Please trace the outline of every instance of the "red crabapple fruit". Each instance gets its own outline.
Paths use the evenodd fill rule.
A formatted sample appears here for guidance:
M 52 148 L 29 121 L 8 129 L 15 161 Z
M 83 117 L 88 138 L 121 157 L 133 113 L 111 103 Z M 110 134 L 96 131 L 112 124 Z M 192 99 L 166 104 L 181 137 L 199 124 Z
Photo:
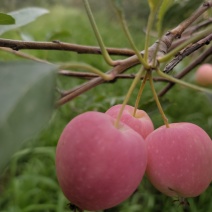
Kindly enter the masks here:
M 212 65 L 210 64 L 204 64 L 200 66 L 197 70 L 195 74 L 195 79 L 198 84 L 204 86 L 212 86 Z
M 64 194 L 71 203 L 84 210 L 101 210 L 115 206 L 128 198 L 136 189 L 140 183 L 145 172 L 147 163 L 147 150 L 145 141 L 139 134 L 123 123 L 120 123 L 118 128 L 114 127 L 115 119 L 105 113 L 95 112 L 86 112 L 76 117 L 70 121 L 63 131 L 59 140 L 56 151 L 56 172 L 60 186 Z
M 142 136 L 145 138 L 154 130 L 154 126 L 150 118 L 146 112 L 142 110 L 137 109 L 136 112 L 135 116 L 133 116 L 134 109 L 135 108 L 129 105 L 126 105 L 124 109 L 123 113 L 121 117 L 121 121 L 124 123 L 128 125 Z M 121 104 L 117 105 L 116 105 L 107 110 L 106 113 L 115 118 L 117 118 L 117 117 L 122 106 Z
M 197 125 L 190 123 L 172 123 L 169 128 L 163 126 L 157 129 L 146 138 L 146 140 L 148 151 L 148 160 L 146 174 L 151 183 L 160 191 L 168 196 L 189 197 L 194 197 L 199 195 L 206 190 L 210 183 L 212 178 L 212 141 L 205 131 Z

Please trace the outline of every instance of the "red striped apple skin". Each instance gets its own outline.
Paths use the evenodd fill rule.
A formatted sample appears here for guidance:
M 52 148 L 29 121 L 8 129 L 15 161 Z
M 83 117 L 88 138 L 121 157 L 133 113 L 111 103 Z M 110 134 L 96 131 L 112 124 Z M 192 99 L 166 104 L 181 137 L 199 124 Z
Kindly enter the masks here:
M 142 137 L 128 126 L 122 123 L 120 123 L 118 130 L 114 125 L 115 120 L 110 116 L 104 113 L 96 112 L 86 112 L 76 117 L 68 123 L 61 135 L 56 150 L 56 172 L 60 186 L 64 194 L 70 202 L 82 209 L 87 210 L 101 210 L 115 206 L 128 198 L 136 189 L 140 183 L 145 172 L 147 161 L 147 150 L 145 141 Z
M 145 138 L 154 130 L 154 126 L 150 118 L 147 113 L 143 110 L 141 110 L 137 109 L 136 111 L 135 118 L 133 115 L 134 111 L 134 107 L 129 105 L 126 105 L 123 112 L 121 117 L 121 121 L 129 126 L 137 132 L 144 138 Z M 120 104 L 113 106 L 109 109 L 105 112 L 116 119 L 117 117 L 122 106 L 123 105 Z
M 164 126 L 157 129 L 146 138 L 148 149 L 148 161 L 146 173 L 151 183 L 161 192 L 169 196 L 194 197 L 199 195 L 206 190 L 210 183 L 212 178 L 212 141 L 205 131 L 198 126 L 190 123 L 172 123 L 168 129 Z

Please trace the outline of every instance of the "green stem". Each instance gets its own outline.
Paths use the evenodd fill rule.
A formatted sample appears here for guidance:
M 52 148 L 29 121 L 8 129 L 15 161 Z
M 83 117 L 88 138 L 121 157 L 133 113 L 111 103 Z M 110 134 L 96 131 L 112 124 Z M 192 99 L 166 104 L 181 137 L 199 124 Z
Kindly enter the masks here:
M 110 56 L 107 51 L 101 36 L 100 34 L 94 18 L 89 4 L 88 0 L 83 0 L 86 10 L 87 14 L 89 19 L 94 32 L 99 45 L 103 56 L 105 60 L 109 65 L 113 66 L 117 64 L 117 62 L 112 60 Z
M 189 83 L 173 77 L 169 75 L 164 73 L 158 69 L 159 70 L 156 70 L 159 76 L 160 76 L 174 83 L 176 83 L 189 88 L 199 91 L 204 92 L 210 94 L 212 94 L 212 90 L 205 88 L 195 85 Z
M 151 72 L 148 72 L 150 85 L 151 89 L 153 93 L 153 96 L 157 105 L 159 111 L 161 115 L 163 120 L 166 127 L 169 128 L 169 125 L 168 120 L 163 110 L 158 97 L 157 94 L 156 90 L 155 90 L 153 81 L 152 74 Z
M 112 74 L 106 74 L 102 72 L 96 68 L 92 66 L 86 64 L 78 63 L 71 63 L 69 64 L 62 65 L 58 68 L 63 69 L 70 69 L 68 68 L 76 69 L 85 70 L 96 74 L 101 77 L 105 80 L 108 81 L 113 80 L 115 76 Z
M 148 59 L 148 52 L 150 37 L 150 31 L 151 31 L 154 20 L 155 14 L 154 15 L 154 10 L 151 10 L 149 16 L 147 26 L 147 28 L 145 42 L 144 56 L 144 60 L 147 61 Z
M 121 108 L 118 115 L 115 123 L 115 127 L 118 128 L 119 126 L 119 124 L 122 114 L 127 103 L 128 102 L 131 95 L 142 75 L 143 71 L 143 66 L 136 75 L 136 76 L 133 81 L 130 87 L 124 100 Z
M 164 62 L 168 61 L 173 57 L 180 51 L 190 44 L 193 43 L 194 43 L 198 41 L 204 37 L 211 33 L 212 29 L 212 27 L 209 28 L 205 30 L 193 37 L 189 39 L 174 49 L 164 56 L 160 58 L 158 58 L 159 63 L 160 62 Z
M 113 6 L 116 11 L 117 15 L 119 19 L 125 34 L 131 46 L 138 58 L 141 63 L 146 69 L 149 69 L 150 67 L 147 62 L 146 62 L 137 48 L 134 42 L 128 27 L 122 10 L 116 6 L 117 5 L 113 3 L 113 0 L 111 2 Z
M 147 72 L 149 71 L 146 71 L 146 73 L 140 87 L 136 100 L 134 109 L 133 116 L 135 117 L 137 109 L 138 109 L 138 106 L 143 92 L 146 82 L 148 78 L 148 73 Z

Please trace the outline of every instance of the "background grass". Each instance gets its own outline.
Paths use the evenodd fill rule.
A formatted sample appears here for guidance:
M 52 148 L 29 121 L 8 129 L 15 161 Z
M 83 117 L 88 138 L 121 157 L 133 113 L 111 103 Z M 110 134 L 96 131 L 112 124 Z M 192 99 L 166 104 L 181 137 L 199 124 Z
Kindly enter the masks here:
M 59 108 L 54 114 L 49 124 L 38 137 L 29 142 L 18 152 L 13 157 L 0 179 L 0 212 L 56 212 L 69 211 L 67 205 L 68 201 L 63 195 L 58 185 L 55 170 L 55 149 L 59 137 L 64 127 L 71 119 L 79 114 L 89 110 L 105 111 L 114 104 L 122 103 L 128 88 L 132 80 L 119 80 L 114 83 L 109 83 L 101 85 L 83 94 L 67 104 Z M 84 11 L 77 8 L 65 8 L 61 6 L 55 6 L 50 9 L 50 14 L 46 15 L 29 25 L 24 27 L 19 30 L 8 32 L 3 37 L 10 39 L 20 39 L 24 36 L 33 40 L 44 40 L 58 39 L 62 41 L 80 44 L 91 45 L 97 45 L 96 41 L 87 18 Z M 183 122 L 187 121 L 197 124 L 208 132 L 212 138 L 212 116 L 211 103 L 205 95 L 182 87 L 177 85 L 165 96 L 161 100 L 162 104 L 168 117 L 170 122 Z M 143 211 L 148 212 L 167 211 L 171 212 L 180 211 L 203 212 L 212 210 L 211 191 L 211 187 L 199 197 L 189 199 L 190 204 L 190 208 L 184 208 L 173 202 L 171 198 L 165 196 L 153 188 L 145 177 L 138 190 L 126 201 L 114 208 L 104 211 L 113 212 L 138 212 Z M 104 11 L 95 15 L 100 31 L 107 46 L 120 47 L 129 47 L 128 43 L 119 25 L 114 21 L 114 17 L 111 13 L 109 17 Z M 104 71 L 108 68 L 101 56 L 87 55 L 77 55 L 77 53 L 53 51 L 38 51 L 23 51 L 29 53 L 41 58 L 57 63 L 72 61 L 79 61 L 86 62 Z M 140 108 L 145 109 L 152 119 L 156 128 L 163 124 L 161 117 L 154 103 L 151 102 L 152 96 L 149 86 L 147 84 L 140 104 Z M 129 23 L 132 32 L 139 49 L 143 49 L 144 34 L 141 30 L 145 22 Z M 83 80 L 58 76 L 58 87 L 65 89 L 71 88 L 83 82 Z M 0 52 L 0 60 L 4 61 L 21 59 L 13 55 L 4 52 Z M 137 87 L 130 100 L 129 104 L 134 104 L 138 89 Z M 189 62 L 188 58 L 184 63 L 176 67 L 175 72 L 179 71 Z M 155 83 L 158 91 L 166 84 L 162 83 Z M 192 81 L 194 76 L 190 74 L 187 80 Z M 135 68 L 130 72 L 135 72 L 139 68 Z

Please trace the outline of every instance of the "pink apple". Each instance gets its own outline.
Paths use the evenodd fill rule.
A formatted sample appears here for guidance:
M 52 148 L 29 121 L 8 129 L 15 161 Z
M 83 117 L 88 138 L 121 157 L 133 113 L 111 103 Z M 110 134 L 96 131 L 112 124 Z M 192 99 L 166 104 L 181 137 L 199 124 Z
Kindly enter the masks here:
M 147 161 L 147 150 L 145 141 L 142 137 L 128 126 L 122 123 L 120 123 L 119 129 L 114 126 L 115 120 L 110 116 L 104 113 L 96 112 L 87 112 L 76 117 L 68 123 L 61 135 L 56 150 L 56 171 L 59 183 L 63 192 L 69 201 L 83 210 L 101 210 L 115 206 L 128 198 L 136 189 L 140 183 L 145 172 Z
M 172 123 L 168 129 L 164 126 L 157 129 L 146 138 L 146 142 L 148 147 L 148 161 L 146 173 L 151 183 L 160 191 L 168 196 L 189 197 L 194 197 L 199 195 L 206 190 L 210 183 L 212 178 L 212 142 L 210 138 L 204 130 L 198 126 L 191 123 Z
M 198 84 L 204 86 L 211 86 L 212 84 L 212 65 L 210 64 L 204 64 L 200 66 L 197 70 L 195 74 L 195 79 Z
M 129 105 L 126 105 L 124 109 L 123 113 L 121 117 L 121 121 L 126 124 L 128 125 L 142 136 L 145 138 L 154 130 L 154 126 L 150 118 L 146 112 L 142 110 L 138 110 L 138 108 L 134 117 L 133 115 L 134 109 L 135 108 Z M 121 104 L 120 104 L 112 107 L 108 110 L 105 112 L 116 119 L 122 106 Z

